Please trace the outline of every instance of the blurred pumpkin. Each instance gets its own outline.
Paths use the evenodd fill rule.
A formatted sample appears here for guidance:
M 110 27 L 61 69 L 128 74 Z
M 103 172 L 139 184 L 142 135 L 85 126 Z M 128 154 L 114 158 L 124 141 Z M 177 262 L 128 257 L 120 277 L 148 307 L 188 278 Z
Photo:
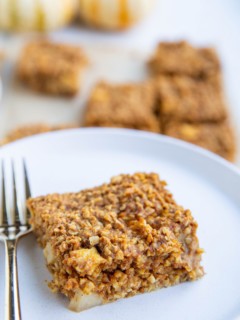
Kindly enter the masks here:
M 136 23 L 146 16 L 153 6 L 155 0 L 79 0 L 79 9 L 80 17 L 88 24 L 97 27 L 108 29 L 123 29 L 128 27 Z
M 21 30 L 19 31 L 31 30 L 48 31 L 64 25 L 68 23 L 73 17 L 76 11 L 76 0 L 0 0 L 0 28 L 6 30 Z

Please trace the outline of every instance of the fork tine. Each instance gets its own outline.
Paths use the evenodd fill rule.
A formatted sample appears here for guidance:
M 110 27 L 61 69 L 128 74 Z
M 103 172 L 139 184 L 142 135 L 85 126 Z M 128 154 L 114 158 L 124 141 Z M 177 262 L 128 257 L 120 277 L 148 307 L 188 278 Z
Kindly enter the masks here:
M 26 165 L 25 159 L 23 159 L 24 176 L 25 186 L 26 195 L 26 199 L 27 199 L 31 197 L 31 193 L 29 181 L 28 176 Z
M 23 159 L 24 178 L 25 188 L 25 194 L 26 200 L 31 197 L 31 193 L 29 181 L 28 177 L 28 173 L 27 171 L 25 159 Z M 28 225 L 28 221 L 30 217 L 30 213 L 25 204 L 25 212 L 26 222 Z
M 16 175 L 14 165 L 13 159 L 11 162 L 12 169 L 12 173 L 13 189 L 13 199 L 14 213 L 15 213 L 14 217 L 14 221 L 17 225 L 21 224 L 20 213 L 19 215 L 18 198 L 16 184 Z
M 2 200 L 1 217 L 1 224 L 4 225 L 8 225 L 7 207 L 6 202 L 6 196 L 5 179 L 5 175 L 4 164 L 3 160 L 1 164 L 2 176 Z

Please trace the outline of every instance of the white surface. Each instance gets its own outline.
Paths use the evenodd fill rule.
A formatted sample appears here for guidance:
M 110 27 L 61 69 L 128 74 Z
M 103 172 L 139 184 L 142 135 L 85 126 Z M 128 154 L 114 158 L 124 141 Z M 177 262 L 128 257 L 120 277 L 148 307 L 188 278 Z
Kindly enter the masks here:
M 240 216 L 239 212 L 240 202 L 240 171 L 224 160 L 204 150 L 170 138 L 153 134 L 128 130 L 100 129 L 79 129 L 43 135 L 26 139 L 7 146 L 0 150 L 0 157 L 12 156 L 17 157 L 26 155 L 33 194 L 35 196 L 52 192 L 78 191 L 83 188 L 92 187 L 108 181 L 111 176 L 122 173 L 132 173 L 137 171 L 156 172 L 169 183 L 169 187 L 178 202 L 191 210 L 199 225 L 198 233 L 200 244 L 206 251 L 202 259 L 206 274 L 201 280 L 139 296 L 89 310 L 77 315 L 66 308 L 68 302 L 60 296 L 51 294 L 45 282 L 50 276 L 45 266 L 42 253 L 32 235 L 20 241 L 18 255 L 19 259 L 20 287 L 23 318 L 38 320 L 47 319 L 69 320 L 73 319 L 96 320 L 116 320 L 177 319 L 202 320 L 233 319 L 240 314 Z M 3 281 L 0 281 L 0 319 L 3 319 Z M 0 246 L 0 274 L 3 275 L 3 252 Z
M 239 92 L 240 74 L 240 21 L 240 2 L 236 0 L 159 0 L 156 9 L 143 23 L 128 31 L 116 33 L 109 33 L 99 32 L 77 27 L 65 29 L 51 34 L 55 40 L 83 45 L 90 57 L 92 64 L 86 75 L 86 79 L 84 83 L 83 94 L 72 100 L 51 99 L 44 97 L 37 97 L 30 92 L 19 87 L 13 79 L 14 61 L 21 46 L 27 39 L 29 35 L 24 34 L 16 36 L 0 35 L 0 48 L 3 47 L 10 55 L 10 60 L 5 67 L 4 78 L 5 87 L 3 105 L 4 109 L 0 118 L 0 133 L 4 133 L 8 129 L 20 124 L 43 121 L 53 123 L 61 123 L 80 119 L 90 86 L 98 79 L 102 78 L 119 81 L 140 80 L 147 75 L 143 65 L 144 60 L 160 40 L 169 40 L 186 39 L 197 45 L 214 45 L 218 50 L 223 64 L 225 85 L 231 113 L 238 137 L 238 150 L 240 150 L 240 96 Z M 240 166 L 240 152 L 237 162 Z M 132 51 L 141 53 L 133 55 Z

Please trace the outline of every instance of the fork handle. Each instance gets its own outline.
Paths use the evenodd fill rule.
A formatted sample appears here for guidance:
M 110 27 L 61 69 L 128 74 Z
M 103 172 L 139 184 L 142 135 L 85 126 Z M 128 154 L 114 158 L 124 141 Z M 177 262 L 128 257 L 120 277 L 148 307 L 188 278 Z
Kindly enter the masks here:
M 6 267 L 5 271 L 6 275 L 6 280 L 5 285 L 6 289 L 5 294 L 6 294 L 5 307 L 5 320 L 20 320 L 21 318 L 20 303 L 19 296 L 18 277 L 17 266 L 17 262 L 16 249 L 17 241 L 15 240 L 7 240 L 5 241 L 6 263 Z

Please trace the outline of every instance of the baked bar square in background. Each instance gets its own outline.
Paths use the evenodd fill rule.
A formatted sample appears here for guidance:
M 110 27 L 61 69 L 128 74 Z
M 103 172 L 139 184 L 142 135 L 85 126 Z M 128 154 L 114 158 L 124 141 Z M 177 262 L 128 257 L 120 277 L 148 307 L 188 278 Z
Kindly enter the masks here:
M 32 124 L 24 125 L 22 126 L 12 130 L 13 131 L 8 132 L 2 140 L 0 140 L 0 146 L 13 142 L 20 139 L 38 134 L 45 133 L 53 131 L 63 130 L 68 129 L 75 128 L 78 126 L 73 124 L 51 125 L 43 123 L 34 123 L 36 124 Z
M 157 107 L 160 113 L 163 118 L 180 121 L 195 122 L 204 122 L 209 121 L 214 122 L 224 120 L 227 116 L 227 112 L 224 97 L 218 77 L 214 81 L 213 77 L 208 80 L 198 80 L 185 76 L 159 76 L 153 79 L 155 85 L 157 96 Z
M 176 204 L 171 194 L 166 188 L 166 183 L 160 180 L 157 174 L 138 173 L 131 175 L 120 175 L 111 179 L 110 183 L 76 193 L 60 194 L 53 194 L 28 200 L 28 207 L 32 216 L 30 222 L 40 244 L 43 248 L 48 267 L 54 277 L 49 287 L 55 292 L 61 292 L 70 299 L 70 307 L 76 311 L 81 311 L 88 308 L 138 294 L 200 278 L 204 273 L 200 263 L 202 251 L 199 247 L 198 239 L 196 234 L 197 224 L 193 218 L 191 212 Z
M 18 76 L 21 82 L 28 86 L 32 89 L 39 92 L 55 95 L 60 95 L 73 96 L 79 91 L 80 87 L 82 73 L 87 63 L 87 59 L 81 48 L 69 45 L 56 43 L 44 40 L 29 43 L 23 50 L 18 63 Z
M 214 49 L 210 48 L 195 48 L 185 41 L 181 41 L 179 42 L 163 42 L 158 45 L 156 50 L 154 54 L 150 60 L 148 64 L 150 72 L 154 75 L 160 74 L 173 75 L 185 75 L 196 78 L 205 78 L 211 75 L 218 73 L 220 70 L 220 63 L 217 54 Z
M 228 122 L 224 122 L 216 123 L 208 123 L 196 124 L 182 123 L 170 122 L 165 124 L 164 129 L 164 134 L 195 144 L 211 151 L 217 154 L 230 161 L 234 161 L 236 149 L 235 148 L 235 138 L 231 127 Z
M 155 91 L 151 83 L 137 84 L 114 84 L 116 85 L 100 82 L 93 90 L 90 96 L 87 106 L 83 126 L 117 127 L 137 129 L 155 132 L 160 132 L 160 124 L 154 113 L 155 101 Z

